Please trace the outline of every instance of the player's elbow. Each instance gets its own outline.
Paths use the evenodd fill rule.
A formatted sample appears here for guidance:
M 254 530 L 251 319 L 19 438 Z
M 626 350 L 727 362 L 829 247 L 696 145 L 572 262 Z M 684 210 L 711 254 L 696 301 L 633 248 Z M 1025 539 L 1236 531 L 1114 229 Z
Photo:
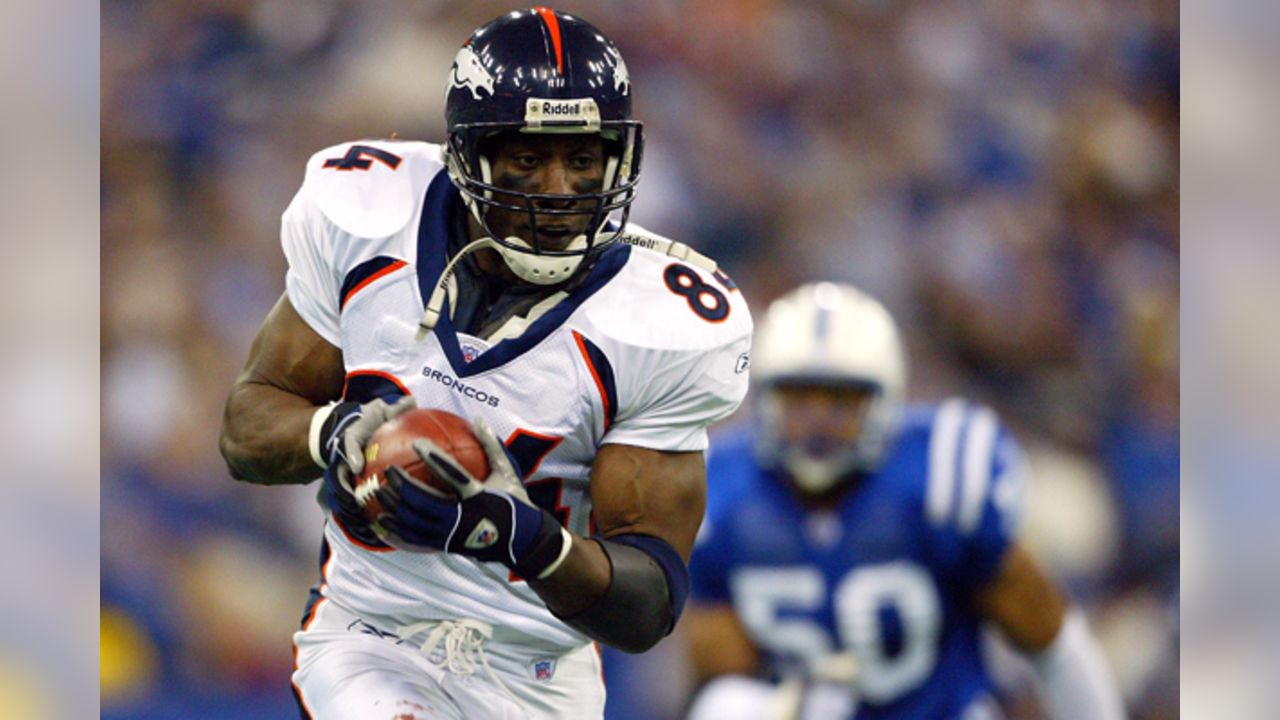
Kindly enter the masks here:
M 253 472 L 253 465 L 250 459 L 248 450 L 225 425 L 219 437 L 219 450 L 230 475 L 235 480 L 245 482 L 258 482 L 257 474 Z
M 656 537 L 640 535 L 614 536 L 600 543 L 610 560 L 612 575 L 609 588 L 593 605 L 566 622 L 591 637 L 627 653 L 641 653 L 650 649 L 671 632 L 679 616 L 688 592 L 688 571 L 679 555 L 668 543 Z
M 220 453 L 232 478 L 238 481 L 259 484 L 267 482 L 261 469 L 266 459 L 249 439 L 253 434 L 243 429 L 244 420 L 235 408 L 235 398 L 234 393 L 226 407 L 218 441 Z
M 616 649 L 629 654 L 638 654 L 643 653 L 653 648 L 666 634 L 664 631 L 657 633 L 650 633 L 630 639 L 623 640 L 613 645 Z
M 651 649 L 670 633 L 676 621 L 666 603 L 649 608 L 645 608 L 633 615 L 633 622 L 618 623 L 613 629 L 598 634 L 601 640 L 617 650 L 631 654 L 641 654 Z

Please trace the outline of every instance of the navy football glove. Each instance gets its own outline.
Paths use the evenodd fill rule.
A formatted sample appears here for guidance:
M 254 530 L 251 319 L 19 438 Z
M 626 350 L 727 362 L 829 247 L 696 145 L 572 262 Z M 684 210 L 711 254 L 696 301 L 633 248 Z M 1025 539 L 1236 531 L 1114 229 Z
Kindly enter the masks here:
M 475 478 L 452 457 L 429 439 L 414 440 L 413 447 L 432 474 L 456 489 L 459 499 L 446 498 L 395 466 L 387 470 L 387 486 L 377 491 L 384 508 L 390 509 L 373 527 L 380 537 L 390 545 L 412 551 L 441 550 L 485 561 L 502 563 L 526 579 L 540 579 L 552 574 L 567 555 L 572 539 L 552 514 L 532 504 L 504 445 L 482 419 L 474 421 L 475 433 L 485 450 L 491 474 L 483 480 Z
M 413 397 L 405 396 L 390 405 L 380 398 L 363 404 L 349 401 L 336 404 L 320 428 L 320 447 L 327 464 L 324 472 L 325 484 L 325 503 L 339 522 L 353 537 L 369 545 L 385 547 L 367 521 L 354 495 L 352 479 L 364 469 L 364 446 L 380 425 L 416 407 Z

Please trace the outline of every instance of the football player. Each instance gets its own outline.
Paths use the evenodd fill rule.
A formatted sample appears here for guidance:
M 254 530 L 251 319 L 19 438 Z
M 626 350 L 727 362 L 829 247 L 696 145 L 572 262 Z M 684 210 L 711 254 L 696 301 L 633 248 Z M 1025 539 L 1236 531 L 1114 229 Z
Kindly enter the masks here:
M 724 676 L 706 685 L 692 707 L 693 718 L 818 718 L 975 720 L 1001 717 L 981 650 L 980 629 L 990 624 L 1034 663 L 1054 718 L 1109 720 L 1122 717 L 1122 705 L 1085 621 L 1015 537 L 1026 478 L 1018 446 L 990 409 L 961 399 L 903 411 L 907 364 L 895 322 L 881 304 L 850 286 L 822 283 L 799 287 L 771 305 L 756 335 L 752 373 L 759 413 L 756 425 L 713 443 L 708 465 L 709 511 L 691 562 L 694 601 L 687 615 L 694 665 L 701 680 Z
M 706 426 L 733 411 L 745 395 L 752 320 L 741 295 L 712 261 L 677 243 L 626 224 L 643 156 L 642 126 L 631 115 L 631 79 L 616 45 L 583 20 L 545 7 L 506 13 L 475 31 L 448 68 L 445 144 L 367 139 L 327 148 L 310 158 L 300 190 L 282 216 L 282 244 L 288 263 L 284 294 L 264 321 L 227 403 L 220 447 L 234 478 L 262 484 L 309 482 L 323 471 L 324 528 L 320 574 L 295 640 L 294 691 L 303 716 L 330 718 L 601 718 L 605 697 L 596 642 L 639 653 L 672 631 L 688 592 L 687 560 L 704 510 Z M 414 406 L 444 409 L 471 419 L 492 471 L 473 478 L 445 452 L 425 439 L 414 446 L 430 470 L 456 488 L 458 498 L 441 498 L 395 469 L 378 495 L 387 514 L 370 524 L 351 482 L 364 466 L 363 446 L 379 425 Z

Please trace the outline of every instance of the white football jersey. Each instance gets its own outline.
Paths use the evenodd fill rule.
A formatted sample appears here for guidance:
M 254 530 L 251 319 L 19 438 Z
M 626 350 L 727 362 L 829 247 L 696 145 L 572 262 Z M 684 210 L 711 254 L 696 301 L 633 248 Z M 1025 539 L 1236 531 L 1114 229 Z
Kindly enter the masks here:
M 345 398 L 358 401 L 410 393 L 421 407 L 442 408 L 468 418 L 483 416 L 520 462 L 531 499 L 557 516 L 574 534 L 593 534 L 588 473 L 600 445 L 620 443 L 667 451 L 701 451 L 707 446 L 706 426 L 734 411 L 747 391 L 752 322 L 746 303 L 728 278 L 647 248 L 661 238 L 629 225 L 627 241 L 606 249 L 577 288 L 518 335 L 493 344 L 456 331 L 446 313 L 432 334 L 420 341 L 415 338 L 425 302 L 446 262 L 448 232 L 466 210 L 441 161 L 439 146 L 420 142 L 360 141 L 327 149 L 310 158 L 303 186 L 283 215 L 282 242 L 288 261 L 287 294 L 294 308 L 317 333 L 341 348 L 347 373 Z M 414 553 L 363 546 L 331 519 L 327 524 L 321 592 L 355 612 L 403 624 L 429 619 L 474 618 L 489 623 L 510 639 L 567 651 L 590 640 L 551 615 L 540 598 L 504 566 L 438 553 Z

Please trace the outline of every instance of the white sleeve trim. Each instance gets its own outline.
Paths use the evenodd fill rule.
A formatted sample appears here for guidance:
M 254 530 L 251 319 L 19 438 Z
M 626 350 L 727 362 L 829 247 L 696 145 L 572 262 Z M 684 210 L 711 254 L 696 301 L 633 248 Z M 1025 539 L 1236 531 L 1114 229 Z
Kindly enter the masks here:
M 1078 609 L 1072 609 L 1067 613 L 1060 631 L 1049 647 L 1033 658 L 1033 666 L 1045 692 L 1052 718 L 1056 720 L 1121 720 L 1125 718 L 1123 702 L 1101 651 L 1089 629 L 1083 613 Z
M 321 452 L 321 440 L 320 435 L 324 423 L 334 406 L 339 404 L 335 401 L 317 408 L 313 414 L 310 422 L 308 438 L 308 445 L 311 457 L 320 468 L 326 468 L 327 464 Z
M 573 535 L 562 527 L 560 530 L 563 539 L 562 548 L 557 558 L 540 573 L 538 575 L 536 579 L 541 580 L 551 576 L 561 565 L 567 557 L 573 544 Z

